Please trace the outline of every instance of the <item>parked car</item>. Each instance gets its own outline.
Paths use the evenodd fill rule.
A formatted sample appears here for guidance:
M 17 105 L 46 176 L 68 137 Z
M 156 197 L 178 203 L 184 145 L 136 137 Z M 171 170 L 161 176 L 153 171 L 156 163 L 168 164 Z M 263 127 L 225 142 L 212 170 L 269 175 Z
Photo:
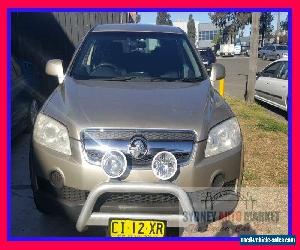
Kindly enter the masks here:
M 204 66 L 185 33 L 177 27 L 156 25 L 124 24 L 112 25 L 98 25 L 89 32 L 75 53 L 73 60 L 63 76 L 62 62 L 58 59 L 50 60 L 46 66 L 46 73 L 59 77 L 61 84 L 56 88 L 39 113 L 35 123 L 30 152 L 30 171 L 34 200 L 38 210 L 44 213 L 61 211 L 76 221 L 76 228 L 80 232 L 89 226 L 108 226 L 109 236 L 164 236 L 166 227 L 185 227 L 194 229 L 204 221 L 195 220 L 194 215 L 196 211 L 216 212 L 214 221 L 233 211 L 238 201 L 238 191 L 242 181 L 243 153 L 242 137 L 237 119 L 226 102 L 213 88 Z M 225 67 L 217 63 L 212 66 L 211 81 L 225 78 Z M 207 191 L 220 192 L 223 187 L 230 191 L 219 196 L 207 197 L 208 202 L 202 202 L 199 197 L 206 197 Z M 150 223 L 155 230 L 151 231 Z
M 14 138 L 26 129 L 30 130 L 33 126 L 36 117 L 38 113 L 41 102 L 37 94 L 36 90 L 38 86 L 38 80 L 37 75 L 33 68 L 32 64 L 23 60 L 18 60 L 12 56 L 11 60 L 11 64 L 10 68 L 11 72 L 11 132 L 12 138 Z
M 212 64 L 216 62 L 216 58 L 211 48 L 207 47 L 203 48 L 199 48 L 198 51 L 202 60 L 202 61 L 206 68 L 208 72 L 210 72 L 212 67 Z
M 288 56 L 288 49 L 287 45 L 271 44 L 267 45 L 266 45 L 261 48 L 258 53 L 258 57 L 260 57 L 264 60 L 277 60 L 281 58 L 287 58 Z
M 255 88 L 255 99 L 259 100 L 279 108 L 286 111 L 288 110 L 288 58 L 283 58 L 272 63 L 265 68 L 262 72 L 258 73 Z
M 234 47 L 234 55 L 241 55 L 242 53 L 242 46 L 240 44 L 236 44 Z
M 235 52 L 234 44 L 221 44 L 220 47 L 219 55 L 223 57 L 228 56 L 234 56 Z

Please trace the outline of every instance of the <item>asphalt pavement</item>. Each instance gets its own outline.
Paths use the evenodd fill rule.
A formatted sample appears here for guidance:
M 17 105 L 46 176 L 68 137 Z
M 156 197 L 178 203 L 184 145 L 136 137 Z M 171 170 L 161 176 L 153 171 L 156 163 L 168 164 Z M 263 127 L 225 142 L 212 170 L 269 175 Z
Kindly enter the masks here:
M 240 56 L 237 56 L 233 57 L 223 57 L 225 58 L 219 57 L 217 58 L 217 62 L 222 64 L 224 65 L 226 70 L 225 87 L 225 94 L 240 99 L 244 99 L 245 88 L 246 84 L 246 75 L 248 74 L 249 66 L 249 57 Z M 263 61 L 262 59 L 258 59 L 258 71 L 260 71 L 264 68 L 270 63 L 272 62 L 268 61 Z
M 244 100 L 244 95 L 246 87 L 246 82 L 249 66 L 249 57 L 241 56 L 237 56 L 233 57 L 218 57 L 216 62 L 223 64 L 226 70 L 225 85 L 225 95 L 240 99 L 240 100 Z M 283 121 L 287 123 L 287 119 L 286 112 L 267 104 L 260 103 L 269 113 L 277 117 Z M 265 61 L 259 58 L 258 60 L 257 71 L 262 71 L 267 65 L 271 63 L 271 61 Z

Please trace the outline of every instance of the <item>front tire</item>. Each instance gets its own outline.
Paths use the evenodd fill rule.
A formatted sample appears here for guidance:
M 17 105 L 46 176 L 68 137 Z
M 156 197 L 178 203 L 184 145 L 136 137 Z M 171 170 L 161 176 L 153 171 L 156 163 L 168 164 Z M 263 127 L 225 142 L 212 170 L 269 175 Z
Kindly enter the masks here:
M 37 196 L 37 194 L 33 192 L 33 196 L 35 205 L 37 210 L 41 213 L 45 215 L 52 215 L 55 213 L 48 207 L 50 206 L 47 206 L 45 202 L 43 202 L 41 198 Z

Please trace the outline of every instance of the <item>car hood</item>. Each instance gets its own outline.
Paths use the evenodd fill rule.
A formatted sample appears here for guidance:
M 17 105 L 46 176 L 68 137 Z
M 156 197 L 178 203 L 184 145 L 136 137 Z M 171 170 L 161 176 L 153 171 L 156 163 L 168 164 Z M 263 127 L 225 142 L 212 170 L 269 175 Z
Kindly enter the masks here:
M 80 139 L 80 132 L 86 128 L 94 128 L 155 129 L 180 130 L 191 130 L 195 131 L 198 141 L 206 139 L 210 127 L 219 122 L 232 116 L 233 114 L 228 106 L 219 95 L 214 92 L 209 80 L 198 83 L 174 82 L 123 82 L 91 80 L 76 80 L 67 76 L 63 84 L 58 86 L 49 98 L 42 110 L 42 112 L 59 121 L 67 126 L 69 132 L 69 136 L 75 139 Z

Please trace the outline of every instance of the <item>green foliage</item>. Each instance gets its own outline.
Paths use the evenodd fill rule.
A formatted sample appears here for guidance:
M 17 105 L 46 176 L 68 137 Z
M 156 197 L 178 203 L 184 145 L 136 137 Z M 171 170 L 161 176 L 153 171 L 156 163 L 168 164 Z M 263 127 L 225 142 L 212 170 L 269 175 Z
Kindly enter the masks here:
M 190 40 L 193 44 L 195 44 L 196 34 L 196 29 L 194 20 L 192 14 L 189 15 L 189 20 L 187 24 L 187 34 Z
M 215 44 L 221 44 L 222 42 L 222 33 L 219 31 L 216 36 L 215 35 L 212 42 Z
M 235 108 L 234 111 L 236 113 L 237 117 L 243 119 L 253 126 L 260 129 L 261 130 L 269 132 L 280 132 L 286 134 L 288 133 L 288 127 L 286 123 L 279 119 L 269 114 L 264 108 L 259 105 L 255 103 L 249 104 L 245 103 L 242 101 L 228 97 L 226 97 L 226 100 L 230 105 L 231 106 Z
M 262 40 L 264 40 L 265 36 L 270 35 L 274 28 L 272 24 L 272 22 L 274 18 L 271 12 L 262 12 L 260 18 L 260 23 L 259 32 L 262 36 Z
M 282 21 L 280 24 L 280 28 L 285 31 L 288 31 L 288 16 L 287 16 L 285 21 Z
M 209 16 L 213 24 L 220 28 L 222 31 L 223 42 L 227 42 L 230 37 L 232 43 L 234 39 L 240 30 L 244 30 L 245 26 L 251 23 L 251 19 L 252 13 L 250 12 L 215 12 L 213 13 L 209 13 Z M 262 36 L 263 40 L 265 36 L 270 34 L 274 28 L 272 24 L 273 16 L 271 12 L 262 12 L 260 18 L 260 26 L 259 31 Z M 285 26 L 285 22 L 283 25 Z
M 235 38 L 239 31 L 244 29 L 246 25 L 250 23 L 251 21 L 251 13 L 249 12 L 215 12 L 213 13 L 209 13 L 209 16 L 212 22 L 215 26 L 219 28 L 222 33 L 222 38 L 223 42 L 227 42 L 230 38 L 232 44 L 234 42 Z
M 158 25 L 168 25 L 172 26 L 173 24 L 171 20 L 171 17 L 169 13 L 165 12 L 157 12 L 156 23 Z
M 277 121 L 273 119 L 268 117 L 264 117 L 260 116 L 257 123 L 257 127 L 265 131 L 274 132 L 281 132 L 287 134 L 288 131 L 287 126 L 285 123 Z

